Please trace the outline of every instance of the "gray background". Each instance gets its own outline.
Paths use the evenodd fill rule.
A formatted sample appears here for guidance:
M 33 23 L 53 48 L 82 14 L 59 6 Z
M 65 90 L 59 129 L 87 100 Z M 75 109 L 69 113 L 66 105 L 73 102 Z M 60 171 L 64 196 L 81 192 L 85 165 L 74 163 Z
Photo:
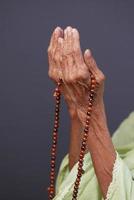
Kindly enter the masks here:
M 48 76 L 48 72 L 47 49 L 52 31 L 57 25 L 64 28 L 69 25 L 78 28 L 80 32 L 82 49 L 91 48 L 99 66 L 106 76 L 105 93 L 105 102 L 109 128 L 112 135 L 120 123 L 133 109 L 133 105 L 134 95 L 133 91 L 134 81 L 133 77 L 134 71 L 134 14 L 133 9 L 134 5 L 133 1 L 118 0 L 107 1 L 101 0 L 88 0 L 48 1 L 34 0 L 30 1 L 26 0 L 20 1 L 1 0 L 0 3 L 0 137 L 0 200 L 40 200 L 47 199 L 47 192 L 43 188 L 48 186 L 49 170 L 49 158 L 51 139 L 51 135 L 53 124 L 54 100 L 52 96 L 52 92 L 55 86 Z M 61 160 L 68 150 L 69 134 L 70 121 L 66 106 L 62 101 L 62 107 L 60 133 L 57 166 L 59 166 Z

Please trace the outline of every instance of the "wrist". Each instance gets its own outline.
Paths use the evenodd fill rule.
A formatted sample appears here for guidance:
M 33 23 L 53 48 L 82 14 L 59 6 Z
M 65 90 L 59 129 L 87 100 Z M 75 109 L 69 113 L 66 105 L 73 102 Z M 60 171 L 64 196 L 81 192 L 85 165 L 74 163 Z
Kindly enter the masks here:
M 79 120 L 77 112 L 76 106 L 72 105 L 67 105 L 68 107 L 69 117 L 70 115 L 71 121 L 75 121 Z
M 101 100 L 97 102 L 97 101 L 93 103 L 91 116 L 91 120 L 90 118 L 92 124 L 95 126 L 95 124 L 104 124 L 102 125 L 107 127 L 107 121 L 106 116 L 104 102 L 102 98 Z M 77 111 L 78 117 L 80 121 L 83 125 L 84 127 L 85 125 L 85 124 L 87 113 L 87 109 L 88 107 L 86 106 L 81 107 L 77 108 Z

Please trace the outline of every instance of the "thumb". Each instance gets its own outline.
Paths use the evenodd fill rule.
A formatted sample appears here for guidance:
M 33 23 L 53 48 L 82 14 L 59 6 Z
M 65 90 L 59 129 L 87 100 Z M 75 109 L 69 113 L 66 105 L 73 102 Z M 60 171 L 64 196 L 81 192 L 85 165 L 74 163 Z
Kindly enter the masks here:
M 84 59 L 86 66 L 87 64 L 88 70 L 92 73 L 93 73 L 96 78 L 101 74 L 102 74 L 102 73 L 98 67 L 94 58 L 90 49 L 86 49 L 84 53 Z
M 91 50 L 87 49 L 86 49 L 84 53 L 84 59 L 85 63 L 87 66 L 89 71 L 91 71 L 91 59 L 92 55 Z
M 87 49 L 86 49 L 84 53 L 84 57 L 83 55 L 86 66 L 87 65 L 89 72 L 90 72 L 94 75 L 98 85 L 104 81 L 105 80 L 105 76 L 102 71 L 101 71 L 97 65 L 97 64 L 91 52 L 91 50 Z

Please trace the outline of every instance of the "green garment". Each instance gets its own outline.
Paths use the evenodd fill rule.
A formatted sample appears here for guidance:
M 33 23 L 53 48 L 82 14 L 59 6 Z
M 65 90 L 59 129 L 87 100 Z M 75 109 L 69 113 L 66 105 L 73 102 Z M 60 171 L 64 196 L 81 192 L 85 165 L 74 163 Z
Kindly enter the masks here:
M 112 182 L 110 183 L 108 188 L 106 200 L 134 200 L 134 110 L 126 117 L 112 136 L 112 140 L 116 151 L 116 159 L 113 168 L 112 175 Z M 90 152 L 85 154 L 83 168 L 85 172 L 82 176 L 78 194 L 78 200 L 104 200 L 97 179 L 92 162 Z M 75 178 L 76 180 L 78 161 L 69 172 L 69 165 L 68 152 L 62 160 L 58 173 L 55 186 L 56 190 L 56 195 L 53 200 L 72 200 L 72 195 L 73 189 Z

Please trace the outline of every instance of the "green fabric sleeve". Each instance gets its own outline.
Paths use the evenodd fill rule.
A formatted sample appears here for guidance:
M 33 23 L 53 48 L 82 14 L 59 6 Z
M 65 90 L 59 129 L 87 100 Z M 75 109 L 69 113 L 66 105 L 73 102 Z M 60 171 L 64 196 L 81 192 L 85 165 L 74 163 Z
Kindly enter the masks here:
M 116 158 L 113 169 L 112 174 L 112 180 L 108 188 L 106 200 L 134 200 L 134 112 L 132 112 L 120 125 L 113 135 L 112 139 L 116 152 Z M 77 162 L 74 166 L 70 172 L 69 169 L 69 157 L 67 153 L 62 160 L 58 173 L 55 186 L 56 190 L 56 195 L 54 200 L 71 200 L 73 188 L 73 184 L 77 173 Z M 84 161 L 85 173 L 82 178 L 79 193 L 79 200 L 104 200 L 101 193 L 100 189 L 94 169 L 91 158 L 90 153 L 86 153 Z
M 114 164 L 112 175 L 112 181 L 109 186 L 108 188 L 106 200 L 130 200 L 134 199 L 134 175 L 133 170 L 130 170 L 127 165 L 120 156 L 118 152 L 116 150 L 116 156 L 117 154 L 116 160 Z M 134 156 L 134 151 L 132 152 L 131 152 L 133 155 Z M 134 168 L 134 165 L 133 166 Z

